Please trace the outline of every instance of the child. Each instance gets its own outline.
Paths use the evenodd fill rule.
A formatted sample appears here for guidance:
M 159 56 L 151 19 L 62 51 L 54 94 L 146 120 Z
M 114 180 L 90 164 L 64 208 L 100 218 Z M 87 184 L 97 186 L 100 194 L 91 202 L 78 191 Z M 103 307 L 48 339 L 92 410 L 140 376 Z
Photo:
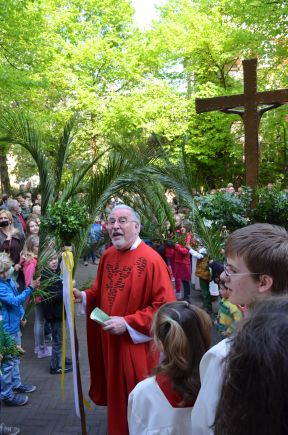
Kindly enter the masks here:
M 3 321 L 1 319 L 0 324 L 0 363 L 4 362 L 5 360 L 10 359 L 14 356 L 19 356 L 19 350 L 16 344 L 15 340 L 12 339 L 10 335 L 5 332 L 3 325 Z M 3 422 L 0 425 L 0 435 L 17 435 L 20 433 L 20 429 L 18 427 L 14 427 L 6 426 Z M 0 409 L 1 407 L 1 401 L 0 403 Z M 1 381 L 1 375 L 0 378 Z
M 15 282 L 8 277 L 10 268 L 13 263 L 7 253 L 0 253 L 0 301 L 2 304 L 2 315 L 5 332 L 9 333 L 19 346 L 21 346 L 21 341 L 20 324 L 24 314 L 24 309 L 22 305 L 31 294 L 36 285 L 36 281 L 32 281 L 30 286 L 25 289 L 19 295 Z M 20 361 L 19 357 L 14 357 L 2 363 L 2 368 L 1 395 L 0 397 L 7 406 L 20 406 L 25 405 L 28 401 L 28 396 L 24 393 L 29 393 L 36 390 L 35 386 L 27 384 L 22 384 L 20 374 Z
M 279 294 L 287 292 L 288 274 L 288 232 L 283 228 L 275 225 L 258 223 L 237 230 L 230 234 L 225 245 L 225 252 L 227 263 L 220 278 L 229 290 L 229 301 L 236 305 L 249 305 L 250 309 L 257 304 L 258 300 L 270 294 Z M 212 427 L 215 421 L 215 413 L 223 380 L 224 361 L 230 349 L 231 339 L 227 338 L 214 346 L 204 355 L 200 365 L 201 388 L 192 412 L 192 433 L 199 435 L 207 435 L 213 433 Z
M 37 258 L 39 246 L 39 237 L 36 235 L 30 235 L 26 240 L 22 251 L 20 255 L 20 263 L 24 276 L 25 282 L 25 286 L 29 286 L 31 282 L 36 269 L 37 262 Z
M 208 313 L 212 313 L 212 301 L 209 288 L 209 283 L 211 280 L 211 275 L 209 269 L 209 257 L 206 248 L 203 247 L 199 249 L 199 252 L 193 249 L 190 244 L 187 244 L 187 248 L 189 249 L 189 252 L 192 257 L 197 258 L 197 262 L 196 267 L 195 276 L 199 278 L 200 286 L 203 302 L 203 307 Z
M 235 331 L 237 323 L 243 318 L 242 313 L 240 309 L 229 301 L 229 291 L 221 282 L 220 287 L 220 292 L 221 298 L 219 310 L 217 319 L 215 322 L 216 329 L 220 332 L 223 337 L 224 338 L 229 336 Z
M 190 255 L 188 249 L 179 243 L 175 243 L 175 275 L 176 287 L 176 291 L 180 296 L 181 287 L 181 283 L 184 291 L 183 299 L 189 301 L 190 299 L 190 292 L 191 270 Z
M 50 294 L 43 301 L 43 311 L 45 320 L 51 323 L 52 337 L 52 352 L 50 368 L 50 374 L 62 374 L 62 310 L 63 298 L 63 286 L 62 281 L 59 275 L 59 270 L 58 257 L 55 252 L 48 262 L 47 268 L 44 269 L 41 275 L 41 283 L 43 290 Z M 71 365 L 68 366 L 68 358 L 66 361 L 67 367 L 64 368 L 64 373 L 72 371 Z
M 187 435 L 191 433 L 191 411 L 200 388 L 199 364 L 203 354 L 210 348 L 211 324 L 210 317 L 203 310 L 184 301 L 165 303 L 156 313 L 152 327 L 152 332 L 156 346 L 163 352 L 163 358 L 160 364 L 155 369 L 156 376 L 151 377 L 139 383 L 129 395 L 128 410 L 129 435 L 143 435 L 151 432 L 156 435 L 162 435 L 170 433 L 178 433 L 182 435 Z
M 287 393 L 288 375 L 287 363 L 288 359 L 288 295 L 265 299 L 256 306 L 254 310 L 238 330 L 231 343 L 231 348 L 225 363 L 224 381 L 217 408 L 214 430 L 216 435 L 241 435 L 245 434 L 254 435 L 283 435 L 288 433 L 288 397 Z
M 35 234 L 28 236 L 25 242 L 23 250 L 21 253 L 20 265 L 21 264 L 24 276 L 26 286 L 29 286 L 36 270 L 37 262 L 37 258 L 39 246 L 39 236 Z M 35 306 L 34 334 L 35 345 L 34 352 L 36 353 L 38 358 L 42 358 L 50 356 L 52 352 L 52 348 L 45 345 L 44 328 L 44 321 L 43 308 L 41 303 L 41 297 L 37 297 L 38 301 L 37 299 Z

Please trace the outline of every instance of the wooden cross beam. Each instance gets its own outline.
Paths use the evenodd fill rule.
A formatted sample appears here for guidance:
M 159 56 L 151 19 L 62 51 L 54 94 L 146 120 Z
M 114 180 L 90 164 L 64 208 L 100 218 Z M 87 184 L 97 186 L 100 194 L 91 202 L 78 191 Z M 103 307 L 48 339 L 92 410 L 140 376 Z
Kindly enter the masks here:
M 258 134 L 260 121 L 262 116 L 265 112 L 277 107 L 288 102 L 288 89 L 284 89 L 273 91 L 257 92 L 257 59 L 243 60 L 244 82 L 244 93 L 239 95 L 200 99 L 196 99 L 196 112 L 199 113 L 218 110 L 230 114 L 239 114 L 243 120 L 245 133 L 245 175 L 246 183 L 254 190 L 258 182 L 260 153 L 259 152 Z

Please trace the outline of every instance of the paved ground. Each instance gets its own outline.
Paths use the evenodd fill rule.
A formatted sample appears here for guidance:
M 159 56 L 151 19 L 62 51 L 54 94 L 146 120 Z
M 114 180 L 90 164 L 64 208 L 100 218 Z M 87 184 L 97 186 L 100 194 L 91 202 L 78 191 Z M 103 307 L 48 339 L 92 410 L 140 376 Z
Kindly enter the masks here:
M 8 425 L 14 425 L 21 428 L 21 435 L 78 435 L 82 434 L 80 419 L 75 415 L 73 394 L 72 373 L 65 374 L 65 390 L 64 400 L 62 400 L 60 383 L 61 376 L 49 374 L 49 358 L 37 359 L 33 352 L 34 345 L 33 328 L 33 315 L 32 313 L 23 333 L 23 347 L 26 351 L 21 361 L 22 382 L 36 384 L 37 390 L 29 395 L 29 403 L 20 408 L 2 406 L 2 412 L 1 421 Z M 81 376 L 82 380 L 84 397 L 88 400 L 89 378 L 89 370 L 87 356 L 85 315 L 76 315 L 76 322 L 80 351 Z M 106 435 L 106 408 L 91 404 L 91 409 L 86 411 L 87 435 Z M 95 277 L 97 266 L 89 264 L 87 267 L 79 265 L 76 276 L 76 282 L 79 287 Z M 199 292 L 193 291 L 191 296 L 194 304 L 201 305 Z M 215 335 L 213 341 L 219 341 Z

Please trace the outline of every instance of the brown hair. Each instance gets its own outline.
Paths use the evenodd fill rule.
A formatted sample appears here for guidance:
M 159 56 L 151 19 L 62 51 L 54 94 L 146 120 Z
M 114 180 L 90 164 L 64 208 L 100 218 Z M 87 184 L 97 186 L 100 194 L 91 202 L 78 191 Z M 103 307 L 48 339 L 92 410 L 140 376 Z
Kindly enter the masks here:
M 31 235 L 30 228 L 30 223 L 33 222 L 39 227 L 40 230 L 40 224 L 38 223 L 39 219 L 39 217 L 38 215 L 34 215 L 30 214 L 28 218 L 26 224 L 26 233 L 29 237 Z
M 163 348 L 164 357 L 160 364 L 154 370 L 155 373 L 163 373 L 170 377 L 174 390 L 182 395 L 184 403 L 190 403 L 195 401 L 200 388 L 199 364 L 202 357 L 209 348 L 211 343 L 211 320 L 207 313 L 201 309 L 184 301 L 184 302 L 177 301 L 164 304 L 156 313 L 152 325 L 152 332 L 155 342 L 158 347 Z
M 271 289 L 271 293 L 281 293 L 286 290 L 288 279 L 288 232 L 282 227 L 275 225 L 257 223 L 237 230 L 230 234 L 226 242 L 225 249 L 225 255 L 230 257 L 237 256 L 242 257 L 250 271 L 255 274 L 260 274 L 251 276 L 256 280 L 259 280 L 261 274 L 267 274 L 273 278 L 273 283 Z
M 224 379 L 220 397 L 217 408 L 214 429 L 215 435 L 241 435 L 245 434 L 254 435 L 286 435 L 288 431 L 288 396 L 287 392 L 288 376 L 288 296 L 276 296 L 272 298 L 267 298 L 257 305 L 249 318 L 241 324 L 240 328 L 234 338 L 228 355 L 225 361 Z

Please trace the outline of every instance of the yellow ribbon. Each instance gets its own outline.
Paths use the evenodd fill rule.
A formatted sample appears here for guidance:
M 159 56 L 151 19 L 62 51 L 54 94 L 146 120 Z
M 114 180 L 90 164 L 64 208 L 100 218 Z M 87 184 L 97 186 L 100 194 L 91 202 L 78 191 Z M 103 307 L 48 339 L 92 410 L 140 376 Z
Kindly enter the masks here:
M 63 255 L 63 260 L 67 270 L 69 273 L 69 291 L 71 311 L 72 321 L 72 326 L 74 330 L 74 308 L 73 285 L 73 278 L 72 274 L 74 265 L 74 261 L 72 252 L 66 249 Z M 63 300 L 62 309 L 62 326 L 63 324 L 62 331 L 62 366 L 61 383 L 61 387 L 62 399 L 64 399 L 64 383 L 65 373 L 64 373 L 66 354 L 66 326 L 65 313 L 64 302 Z
M 71 311 L 72 323 L 72 329 L 74 332 L 75 312 L 74 306 L 73 283 L 73 276 L 72 276 L 74 265 L 74 261 L 72 252 L 68 249 L 63 252 L 63 261 L 67 270 L 69 274 L 69 295 Z M 63 301 L 62 312 L 63 327 L 62 330 L 62 368 L 66 367 L 65 366 L 66 352 L 66 332 L 65 309 Z M 65 375 L 64 370 L 62 370 L 61 379 L 61 387 L 62 399 L 64 399 L 64 385 Z M 91 409 L 91 404 L 89 400 L 86 400 L 83 396 L 83 403 L 86 408 Z

